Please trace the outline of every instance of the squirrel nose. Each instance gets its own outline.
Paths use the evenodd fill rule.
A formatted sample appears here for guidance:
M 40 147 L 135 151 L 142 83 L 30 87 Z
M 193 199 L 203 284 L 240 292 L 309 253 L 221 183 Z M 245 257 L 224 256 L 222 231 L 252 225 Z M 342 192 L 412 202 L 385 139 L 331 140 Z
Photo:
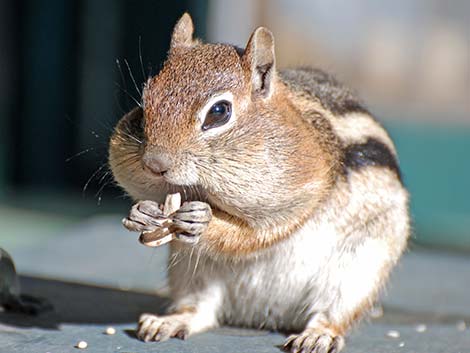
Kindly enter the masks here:
M 143 167 L 148 170 L 157 175 L 162 176 L 167 172 L 170 166 L 170 161 L 168 157 L 164 154 L 159 154 L 145 153 L 142 158 Z

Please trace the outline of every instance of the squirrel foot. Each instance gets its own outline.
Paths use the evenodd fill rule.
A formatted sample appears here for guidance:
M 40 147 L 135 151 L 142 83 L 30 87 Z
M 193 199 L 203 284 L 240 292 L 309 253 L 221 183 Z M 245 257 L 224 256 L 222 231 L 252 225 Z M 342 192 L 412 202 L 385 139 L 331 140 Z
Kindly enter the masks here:
M 170 216 L 173 222 L 171 229 L 177 234 L 177 238 L 186 242 L 194 243 L 197 242 L 202 233 L 206 230 L 212 217 L 212 213 L 210 205 L 204 202 L 197 201 L 185 202 L 175 213 Z
M 180 314 L 177 314 L 161 316 L 157 316 L 152 314 L 143 314 L 140 316 L 137 330 L 137 337 L 145 342 L 156 341 L 164 341 L 172 337 L 176 337 L 182 339 L 186 339 L 189 335 L 189 321 L 193 315 L 189 313 L 184 313 Z
M 162 221 L 166 218 L 163 214 L 161 207 L 157 202 L 146 200 L 140 201 L 133 205 L 129 214 L 128 217 L 123 219 L 122 223 L 128 230 L 133 231 L 139 232 L 150 231 L 154 231 L 161 226 Z
M 330 332 L 324 330 L 313 328 L 308 328 L 299 334 L 292 335 L 287 338 L 283 347 L 285 351 L 293 353 L 303 352 L 304 353 L 339 353 L 344 346 L 344 338 L 341 336 L 332 336 Z

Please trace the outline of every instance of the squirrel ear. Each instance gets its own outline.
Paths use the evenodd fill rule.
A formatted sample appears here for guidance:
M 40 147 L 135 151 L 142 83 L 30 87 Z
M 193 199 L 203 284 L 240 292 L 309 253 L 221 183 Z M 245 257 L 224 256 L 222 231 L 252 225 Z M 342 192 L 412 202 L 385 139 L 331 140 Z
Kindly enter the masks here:
M 192 46 L 193 42 L 193 38 L 194 26 L 191 17 L 188 13 L 184 13 L 178 21 L 174 27 L 171 39 L 170 50 L 171 50 L 177 47 L 187 47 Z
M 242 58 L 245 66 L 251 72 L 252 92 L 257 95 L 261 95 L 264 99 L 271 95 L 273 88 L 272 84 L 275 78 L 275 62 L 274 41 L 274 37 L 271 31 L 263 27 L 258 27 L 252 34 L 249 40 Z

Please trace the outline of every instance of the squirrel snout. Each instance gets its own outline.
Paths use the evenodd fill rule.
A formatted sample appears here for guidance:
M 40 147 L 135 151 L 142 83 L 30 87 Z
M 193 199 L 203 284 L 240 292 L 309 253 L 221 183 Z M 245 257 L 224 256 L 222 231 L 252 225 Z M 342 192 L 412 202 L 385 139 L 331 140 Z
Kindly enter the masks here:
M 145 153 L 142 158 L 142 163 L 144 168 L 157 175 L 158 176 L 163 176 L 167 172 L 170 167 L 170 161 L 169 157 L 164 154 L 158 153 L 160 154 Z

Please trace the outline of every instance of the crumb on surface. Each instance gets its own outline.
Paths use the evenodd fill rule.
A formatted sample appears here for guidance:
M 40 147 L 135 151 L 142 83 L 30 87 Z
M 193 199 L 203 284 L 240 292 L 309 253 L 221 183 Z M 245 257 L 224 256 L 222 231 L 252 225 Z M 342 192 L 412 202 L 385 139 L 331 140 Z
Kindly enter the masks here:
M 391 330 L 387 332 L 386 336 L 390 338 L 398 338 L 400 337 L 400 333 L 398 331 L 394 330 Z
M 105 334 L 110 335 L 114 335 L 116 333 L 116 329 L 113 327 L 107 327 L 105 331 Z
M 86 341 L 79 341 L 76 345 L 75 347 L 79 349 L 85 349 L 89 346 L 88 345 Z

